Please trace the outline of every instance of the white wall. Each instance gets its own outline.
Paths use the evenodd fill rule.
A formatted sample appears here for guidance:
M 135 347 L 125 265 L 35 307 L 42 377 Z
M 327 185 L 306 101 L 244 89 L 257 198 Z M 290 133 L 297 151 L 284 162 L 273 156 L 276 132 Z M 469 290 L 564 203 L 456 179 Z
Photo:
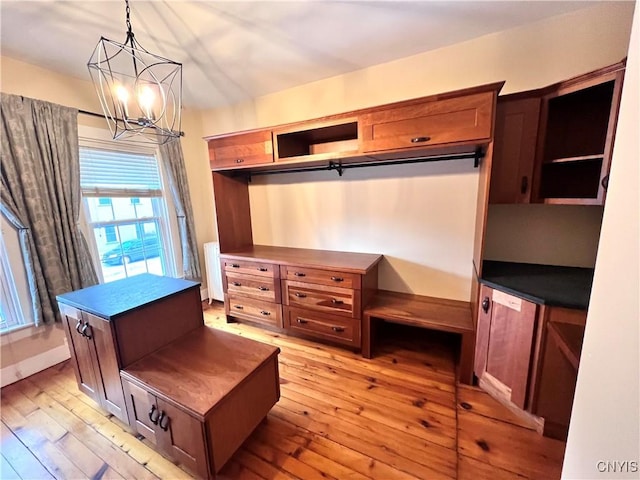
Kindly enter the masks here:
M 640 214 L 640 171 L 639 167 L 640 149 L 639 127 L 640 123 L 640 8 L 636 8 L 626 73 L 609 185 L 586 329 L 562 477 L 567 479 L 620 478 L 640 478 L 640 257 Z M 615 472 L 599 461 L 636 462 L 634 471 Z
M 384 254 L 388 259 L 381 269 L 380 285 L 389 289 L 468 300 L 470 287 L 477 174 L 466 162 L 451 164 L 395 167 L 378 174 L 375 168 L 347 172 L 344 177 L 318 174 L 255 177 L 250 188 L 254 241 L 258 243 L 344 250 L 362 250 Z M 207 135 L 291 122 L 503 80 L 507 82 L 502 93 L 538 88 L 622 60 L 627 51 L 633 3 L 602 4 L 514 29 L 298 87 L 259 98 L 241 105 L 203 112 L 203 131 Z M 575 238 L 588 236 L 600 222 L 591 215 L 590 222 L 579 223 L 586 229 L 573 228 L 555 240 L 559 258 L 575 251 Z M 499 239 L 504 221 L 491 225 Z M 526 253 L 525 258 L 541 258 L 535 251 Z M 581 256 L 593 259 L 593 249 Z M 556 224 L 562 226 L 563 217 L 554 219 Z

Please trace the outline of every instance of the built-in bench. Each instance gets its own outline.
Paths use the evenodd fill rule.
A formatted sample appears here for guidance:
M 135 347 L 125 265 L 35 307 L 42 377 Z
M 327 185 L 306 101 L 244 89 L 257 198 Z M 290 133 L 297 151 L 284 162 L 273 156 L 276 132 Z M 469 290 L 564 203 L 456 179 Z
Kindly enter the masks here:
M 376 322 L 380 320 L 428 329 L 450 332 L 462 335 L 459 359 L 458 374 L 458 380 L 462 383 L 471 384 L 473 380 L 473 363 L 475 343 L 475 331 L 470 302 L 465 302 L 382 290 L 378 290 L 371 301 L 363 311 L 362 330 L 362 355 L 366 358 L 372 358 L 372 347 L 374 343 Z

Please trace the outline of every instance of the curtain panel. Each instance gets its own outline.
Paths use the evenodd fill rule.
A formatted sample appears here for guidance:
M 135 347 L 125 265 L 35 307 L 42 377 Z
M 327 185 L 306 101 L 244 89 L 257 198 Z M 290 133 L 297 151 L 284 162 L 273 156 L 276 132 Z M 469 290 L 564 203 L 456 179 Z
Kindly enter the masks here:
M 81 199 L 79 175 L 79 160 L 77 118 L 77 110 L 43 101 L 1 93 L 1 176 L 0 209 L 9 221 L 18 229 L 31 297 L 36 325 L 60 319 L 55 295 L 94 285 L 98 281 L 86 242 L 78 227 Z
M 187 279 L 201 280 L 201 271 L 198 253 L 192 207 L 183 153 L 179 139 L 160 146 L 160 155 L 168 175 L 169 184 L 175 206 L 180 235 L 182 250 L 183 274 Z

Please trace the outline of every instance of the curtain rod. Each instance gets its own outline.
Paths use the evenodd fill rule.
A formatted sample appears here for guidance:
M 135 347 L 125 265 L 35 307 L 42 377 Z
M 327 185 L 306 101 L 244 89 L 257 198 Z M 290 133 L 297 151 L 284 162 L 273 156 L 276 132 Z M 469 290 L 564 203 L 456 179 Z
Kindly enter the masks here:
M 105 117 L 104 114 L 100 114 L 93 112 L 88 111 L 80 109 L 78 110 L 78 114 L 82 114 L 96 117 L 103 118 Z

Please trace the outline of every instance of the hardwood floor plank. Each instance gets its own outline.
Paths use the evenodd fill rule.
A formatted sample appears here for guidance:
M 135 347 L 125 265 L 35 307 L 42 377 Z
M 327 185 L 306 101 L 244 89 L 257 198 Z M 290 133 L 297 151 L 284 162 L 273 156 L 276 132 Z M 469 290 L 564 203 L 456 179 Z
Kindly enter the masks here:
M 528 478 L 523 475 L 507 471 L 464 455 L 458 455 L 458 480 L 522 480 Z
M 16 437 L 7 425 L 3 421 L 0 425 L 1 428 L 0 433 L 2 457 L 8 462 L 21 479 L 52 479 L 54 478 L 35 455 Z M 5 406 L 3 404 L 3 411 Z
M 0 455 L 0 477 L 4 480 L 21 480 L 21 478 L 11 465 L 8 460 L 3 456 L 5 455 Z
M 242 466 L 266 479 L 273 480 L 292 480 L 290 479 L 304 480 L 285 472 L 251 452 L 243 446 L 232 458 L 232 460 L 236 461 Z
M 458 385 L 458 409 L 462 409 L 483 416 L 522 427 L 532 429 L 531 423 L 516 415 L 499 403 L 494 400 L 489 394 L 478 388 L 466 385 Z
M 80 470 L 89 478 L 116 479 L 125 479 L 119 474 L 110 467 L 109 464 L 96 455 L 92 450 L 72 434 L 68 433 L 60 439 L 57 443 L 60 448 L 68 453 Z
M 458 432 L 459 438 L 458 443 L 459 453 L 493 466 L 530 478 L 556 479 L 560 478 L 565 446 L 564 442 L 541 436 L 534 431 L 467 412 L 459 412 Z
M 216 477 L 220 480 L 265 480 L 265 479 L 243 465 L 234 460 L 232 460 L 227 463 L 223 469 Z

